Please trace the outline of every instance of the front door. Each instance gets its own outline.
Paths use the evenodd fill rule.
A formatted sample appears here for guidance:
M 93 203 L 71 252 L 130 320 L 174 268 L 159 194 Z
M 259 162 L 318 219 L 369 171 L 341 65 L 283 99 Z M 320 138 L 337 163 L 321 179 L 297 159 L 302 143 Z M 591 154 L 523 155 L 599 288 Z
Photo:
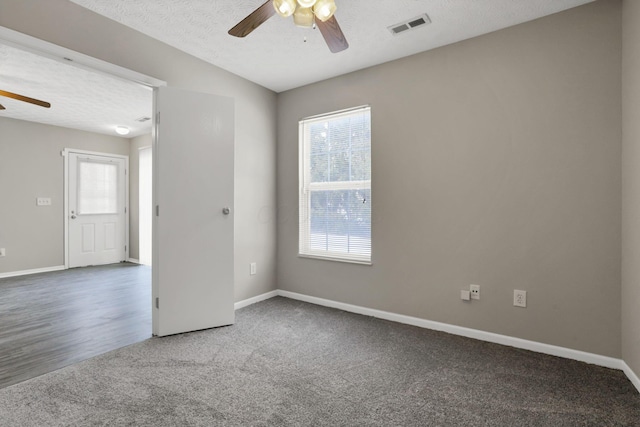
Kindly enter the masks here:
M 68 268 L 115 263 L 126 260 L 126 171 L 127 157 L 92 154 L 67 151 L 67 168 L 68 264 Z
M 233 208 L 234 190 L 234 101 L 230 98 L 181 90 L 169 87 L 160 87 L 156 95 L 156 132 L 153 151 L 154 195 L 153 271 L 154 301 L 153 319 L 155 335 L 162 336 L 232 324 L 234 320 L 234 212 Z

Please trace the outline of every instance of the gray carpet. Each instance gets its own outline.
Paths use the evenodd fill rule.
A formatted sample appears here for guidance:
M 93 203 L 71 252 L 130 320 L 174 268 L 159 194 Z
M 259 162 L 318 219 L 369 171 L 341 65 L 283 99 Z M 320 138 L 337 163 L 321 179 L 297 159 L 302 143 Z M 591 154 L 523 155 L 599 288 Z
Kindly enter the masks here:
M 640 426 L 640 396 L 622 372 L 335 310 L 277 297 L 238 311 L 235 326 L 158 339 L 151 339 L 0 390 L 0 426 L 124 425 L 143 426 L 274 426 L 288 425 L 365 426 Z

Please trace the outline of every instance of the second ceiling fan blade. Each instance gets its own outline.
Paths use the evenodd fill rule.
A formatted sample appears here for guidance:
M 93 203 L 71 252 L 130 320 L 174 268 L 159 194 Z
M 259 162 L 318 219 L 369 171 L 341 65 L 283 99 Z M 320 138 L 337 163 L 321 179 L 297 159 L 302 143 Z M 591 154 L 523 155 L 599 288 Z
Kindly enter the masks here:
M 50 108 L 51 104 L 47 102 L 24 96 L 10 92 L 0 90 L 0 96 L 2 96 L 26 102 L 46 108 Z
M 316 24 L 323 36 L 329 48 L 332 53 L 337 53 L 347 49 L 349 45 L 334 15 L 332 17 L 323 23 L 320 19 L 316 20 Z
M 237 37 L 245 37 L 276 13 L 271 0 L 267 0 L 265 3 L 249 15 L 228 31 L 228 34 Z

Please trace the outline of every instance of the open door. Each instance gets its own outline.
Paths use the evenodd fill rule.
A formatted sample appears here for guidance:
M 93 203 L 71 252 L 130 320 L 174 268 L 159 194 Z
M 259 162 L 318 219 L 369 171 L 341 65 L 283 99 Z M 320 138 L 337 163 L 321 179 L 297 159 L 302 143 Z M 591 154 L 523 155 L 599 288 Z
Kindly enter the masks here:
M 163 86 L 156 91 L 156 119 L 153 151 L 154 195 L 153 278 L 153 334 L 163 336 L 232 324 L 234 320 L 233 256 L 234 244 L 233 200 L 234 196 L 234 101 L 230 98 L 181 90 Z

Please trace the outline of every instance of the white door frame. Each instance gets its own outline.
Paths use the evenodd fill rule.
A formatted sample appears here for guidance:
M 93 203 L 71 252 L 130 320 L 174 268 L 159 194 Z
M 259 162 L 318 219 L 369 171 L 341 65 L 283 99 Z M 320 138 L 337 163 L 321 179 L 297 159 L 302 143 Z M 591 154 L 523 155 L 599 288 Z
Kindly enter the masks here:
M 138 260 L 140 264 L 142 264 L 141 249 L 141 244 L 142 240 L 140 237 L 141 231 L 140 220 L 141 216 L 140 201 L 141 197 L 140 184 L 141 169 L 140 164 L 140 153 L 144 150 L 151 150 L 151 166 L 152 171 L 151 178 L 151 190 L 152 188 L 151 197 L 151 233 L 149 241 L 147 243 L 152 255 L 153 253 L 153 237 L 154 233 L 153 229 L 154 207 L 154 201 L 153 184 L 154 180 L 153 169 L 153 165 L 154 161 L 153 156 L 154 150 L 152 144 L 147 146 L 139 147 L 138 150 L 138 210 L 138 247 L 139 253 Z M 152 256 L 149 261 L 152 266 Z M 132 262 L 136 262 L 133 259 Z M 155 97 L 155 90 L 154 95 Z
M 69 154 L 72 153 L 86 155 L 90 155 L 115 158 L 124 160 L 125 164 L 125 225 L 124 229 L 125 235 L 125 259 L 129 260 L 129 251 L 130 247 L 129 240 L 129 217 L 130 213 L 129 206 L 129 156 L 115 154 L 81 150 L 69 148 L 65 148 L 61 153 L 64 158 L 64 261 L 65 269 L 69 269 L 69 184 Z

